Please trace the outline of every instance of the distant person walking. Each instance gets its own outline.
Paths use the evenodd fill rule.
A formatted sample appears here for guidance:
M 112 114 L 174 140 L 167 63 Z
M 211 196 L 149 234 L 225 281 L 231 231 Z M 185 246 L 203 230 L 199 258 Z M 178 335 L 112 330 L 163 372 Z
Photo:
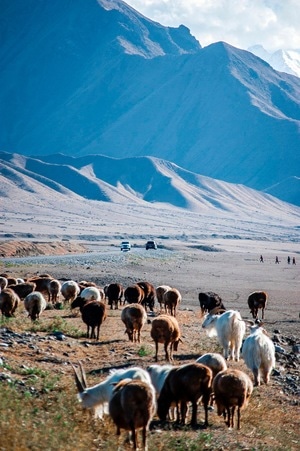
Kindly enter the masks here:
M 294 256 L 293 258 L 292 263 L 294 265 L 296 265 L 296 261 Z
M 263 256 L 261 254 L 260 258 L 260 262 L 264 262 Z
M 276 264 L 279 264 L 279 261 L 278 256 L 276 256 L 275 261 Z
M 289 255 L 287 258 L 287 263 L 290 264 L 290 260 L 291 260 Z

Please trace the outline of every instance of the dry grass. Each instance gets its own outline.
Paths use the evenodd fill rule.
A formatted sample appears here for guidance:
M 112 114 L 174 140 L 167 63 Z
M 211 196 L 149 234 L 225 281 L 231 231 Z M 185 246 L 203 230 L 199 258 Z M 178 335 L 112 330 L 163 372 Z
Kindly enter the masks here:
M 3 373 L 9 375 L 11 382 L 5 381 L 0 384 L 0 407 L 1 451 L 24 450 L 98 450 L 118 449 L 115 426 L 108 417 L 103 421 L 93 419 L 89 411 L 83 411 L 76 399 L 76 391 L 70 362 L 75 363 L 79 360 L 83 361 L 86 369 L 89 384 L 93 385 L 103 379 L 106 368 L 122 365 L 140 365 L 144 367 L 153 362 L 154 348 L 148 336 L 149 330 L 143 330 L 143 344 L 133 345 L 124 337 L 118 311 L 109 312 L 110 315 L 101 332 L 101 340 L 98 344 L 83 337 L 85 329 L 79 317 L 72 317 L 68 309 L 46 311 L 44 317 L 34 325 L 27 319 L 21 308 L 16 318 L 2 321 L 2 327 L 7 327 L 16 332 L 45 337 L 57 330 L 62 331 L 67 337 L 67 341 L 41 341 L 31 350 L 29 346 L 17 344 L 0 352 L 3 359 Z M 209 415 L 210 426 L 206 429 L 191 430 L 187 427 L 174 429 L 171 424 L 164 429 L 158 424 L 149 435 L 149 450 L 227 450 L 231 449 L 250 450 L 299 450 L 299 411 L 293 400 L 282 393 L 281 387 L 272 380 L 270 386 L 262 386 L 255 389 L 248 408 L 242 414 L 242 427 L 240 431 L 227 429 L 222 419 L 214 412 Z M 179 318 L 185 330 L 185 341 L 176 357 L 176 363 L 181 364 L 191 362 L 200 354 L 198 334 L 194 326 L 195 315 L 191 312 L 179 312 Z M 201 353 L 211 350 L 212 344 L 203 334 L 201 342 Z M 130 449 L 129 444 L 124 444 L 125 434 L 122 434 L 119 442 L 124 450 Z M 203 419 L 203 408 L 199 406 L 198 418 L 200 425 Z M 239 367 L 244 364 L 241 362 L 230 365 Z M 160 359 L 163 364 L 163 352 L 161 348 Z M 111 330 L 115 331 L 111 340 Z M 219 350 L 216 342 L 214 350 Z

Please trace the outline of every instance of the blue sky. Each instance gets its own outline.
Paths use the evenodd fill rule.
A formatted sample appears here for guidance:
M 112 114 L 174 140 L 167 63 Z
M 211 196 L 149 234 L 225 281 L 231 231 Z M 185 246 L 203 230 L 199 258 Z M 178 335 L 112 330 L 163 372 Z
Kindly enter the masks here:
M 217 41 L 224 41 L 239 48 L 246 49 L 252 45 L 261 44 L 266 50 L 273 52 L 279 49 L 300 49 L 300 0 L 294 0 L 124 0 L 128 4 L 147 17 L 166 26 L 176 26 L 183 24 L 187 26 L 203 47 Z

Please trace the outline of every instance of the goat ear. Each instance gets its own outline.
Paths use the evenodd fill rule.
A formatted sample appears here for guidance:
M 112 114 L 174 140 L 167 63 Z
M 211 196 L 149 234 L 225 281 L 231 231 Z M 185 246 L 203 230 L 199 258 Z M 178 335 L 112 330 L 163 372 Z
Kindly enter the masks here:
M 82 393 L 85 389 L 81 380 L 78 373 L 76 368 L 72 365 L 74 372 L 75 380 L 77 388 L 79 393 Z

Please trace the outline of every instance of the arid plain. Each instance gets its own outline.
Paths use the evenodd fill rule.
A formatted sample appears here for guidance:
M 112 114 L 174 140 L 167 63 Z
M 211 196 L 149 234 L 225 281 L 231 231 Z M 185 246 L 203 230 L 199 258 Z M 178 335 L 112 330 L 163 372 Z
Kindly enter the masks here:
M 174 430 L 171 435 L 178 441 L 168 448 L 169 439 L 164 438 L 169 432 L 157 427 L 150 434 L 149 449 L 226 449 L 299 450 L 299 354 L 294 353 L 293 346 L 299 343 L 299 278 L 299 236 L 295 221 L 287 225 L 283 218 L 282 224 L 262 220 L 255 223 L 250 218 L 244 217 L 186 214 L 171 209 L 163 215 L 153 208 L 153 217 L 142 207 L 132 206 L 126 209 L 122 207 L 116 217 L 116 207 L 108 207 L 102 214 L 76 215 L 76 211 L 52 215 L 50 210 L 40 215 L 33 209 L 32 213 L 4 211 L 2 226 L 0 272 L 26 278 L 36 274 L 48 273 L 59 279 L 91 280 L 101 286 L 114 281 L 122 283 L 125 287 L 135 281 L 147 280 L 155 286 L 166 284 L 180 289 L 183 298 L 178 314 L 183 340 L 175 357 L 174 364 L 179 365 L 193 361 L 207 351 L 221 351 L 216 340 L 207 337 L 202 329 L 198 295 L 199 291 L 215 291 L 223 298 L 226 308 L 239 310 L 244 318 L 251 319 L 246 297 L 254 290 L 265 290 L 270 294 L 265 316 L 267 333 L 285 350 L 285 355 L 277 354 L 277 367 L 268 386 L 264 385 L 255 389 L 248 408 L 242 413 L 242 430 L 229 430 L 215 412 L 210 413 L 210 426 L 206 431 Z M 92 424 L 87 430 L 79 432 L 78 449 L 105 449 L 105 423 L 88 420 L 89 416 L 77 403 L 71 364 L 83 363 L 90 386 L 103 379 L 109 368 L 136 365 L 144 367 L 154 362 L 154 345 L 150 336 L 150 323 L 143 328 L 141 345 L 130 343 L 124 333 L 124 327 L 120 319 L 120 310 L 108 310 L 108 316 L 101 328 L 99 342 L 84 338 L 85 328 L 79 315 L 75 317 L 67 305 L 63 310 L 52 309 L 44 311 L 39 326 L 33 327 L 21 306 L 14 318 L 2 324 L 1 331 L 6 327 L 23 337 L 23 342 L 12 338 L 12 345 L 0 348 L 0 356 L 4 363 L 2 371 L 15 381 L 21 380 L 25 385 L 32 383 L 21 375 L 20 367 L 35 368 L 60 377 L 54 390 L 64 390 L 72 399 L 77 413 L 70 413 L 73 422 L 80 415 Z M 22 445 L 10 449 L 42 449 L 35 438 L 20 439 Z M 122 253 L 119 248 L 121 239 L 129 239 L 132 245 L 131 252 Z M 158 250 L 145 251 L 145 241 L 151 238 L 157 239 Z M 50 331 L 53 324 L 64 333 L 64 340 L 58 342 Z M 39 256 L 26 256 L 25 244 L 34 243 Z M 180 448 L 182 441 L 199 439 L 197 448 Z M 7 248 L 21 249 L 18 258 L 4 256 Z M 71 441 L 62 448 L 49 439 L 48 449 L 72 449 Z M 229 366 L 240 368 L 250 374 L 242 360 L 237 363 L 229 362 Z M 203 422 L 203 410 L 199 405 L 198 422 Z M 287 263 L 287 256 L 295 257 L 296 265 Z M 159 364 L 165 362 L 162 348 L 160 349 Z M 265 263 L 260 263 L 259 258 L 262 253 Z M 276 255 L 281 263 L 274 264 Z M 160 313 L 156 304 L 155 314 Z M 41 400 L 46 394 L 40 393 Z

